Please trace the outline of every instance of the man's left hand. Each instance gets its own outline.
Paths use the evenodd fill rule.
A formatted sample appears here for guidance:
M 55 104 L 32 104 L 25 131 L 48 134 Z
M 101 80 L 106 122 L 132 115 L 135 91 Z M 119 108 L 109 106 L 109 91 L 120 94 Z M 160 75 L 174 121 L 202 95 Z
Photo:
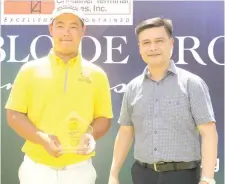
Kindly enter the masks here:
M 90 134 L 84 134 L 81 138 L 79 147 L 78 148 L 75 152 L 77 154 L 82 154 L 84 155 L 89 154 L 94 151 L 96 146 L 95 147 L 96 143 L 94 137 Z

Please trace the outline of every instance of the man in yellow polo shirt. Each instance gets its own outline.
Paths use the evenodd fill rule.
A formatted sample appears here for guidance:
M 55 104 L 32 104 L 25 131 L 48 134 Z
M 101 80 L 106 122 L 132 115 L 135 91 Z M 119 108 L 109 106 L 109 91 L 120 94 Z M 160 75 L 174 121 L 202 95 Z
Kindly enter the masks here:
M 20 136 L 26 140 L 22 150 L 25 154 L 24 160 L 19 169 L 19 174 L 20 184 L 94 184 L 96 179 L 96 172 L 91 161 L 91 157 L 94 156 L 95 140 L 103 136 L 109 128 L 112 115 L 110 88 L 107 76 L 103 70 L 97 66 L 82 59 L 78 48 L 86 28 L 80 14 L 69 8 L 56 9 L 53 15 L 53 20 L 49 26 L 49 30 L 53 40 L 53 47 L 48 56 L 29 62 L 22 66 L 16 78 L 8 100 L 6 105 L 7 113 L 7 120 L 11 128 Z M 69 123 L 74 121 L 83 127 L 81 139 L 78 149 L 65 150 L 65 144 L 68 143 L 68 136 L 70 133 Z M 91 131 L 86 132 L 89 123 L 92 127 Z

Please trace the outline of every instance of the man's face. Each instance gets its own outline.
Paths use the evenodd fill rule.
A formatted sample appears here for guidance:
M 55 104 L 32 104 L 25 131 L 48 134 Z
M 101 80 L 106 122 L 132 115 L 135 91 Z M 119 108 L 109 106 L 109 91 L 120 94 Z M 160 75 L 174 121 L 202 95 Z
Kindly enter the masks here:
M 164 27 L 153 27 L 155 28 L 150 28 L 146 29 L 141 32 L 140 33 L 138 37 L 139 43 L 139 51 L 141 55 L 143 60 L 148 64 L 154 66 L 161 65 L 169 61 L 169 60 L 171 56 L 173 45 L 173 39 L 169 37 Z
M 49 30 L 51 35 L 53 39 L 54 47 L 55 51 L 60 52 L 64 54 L 69 54 L 75 52 L 77 52 L 79 47 L 80 42 L 85 32 L 85 26 L 83 26 L 80 19 L 76 16 L 72 14 L 63 14 L 59 16 L 55 18 L 55 19 L 51 25 L 49 25 Z

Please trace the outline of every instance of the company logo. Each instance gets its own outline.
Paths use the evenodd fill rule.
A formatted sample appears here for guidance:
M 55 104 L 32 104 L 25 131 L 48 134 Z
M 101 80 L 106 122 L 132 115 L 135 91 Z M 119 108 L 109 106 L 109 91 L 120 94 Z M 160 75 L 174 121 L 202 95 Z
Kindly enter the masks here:
M 133 0 L 4 0 L 1 7 L 1 21 L 3 25 L 48 25 L 51 21 L 51 15 L 54 9 L 56 8 L 60 9 L 64 8 L 69 7 L 83 13 L 84 15 L 83 20 L 86 25 L 133 25 Z

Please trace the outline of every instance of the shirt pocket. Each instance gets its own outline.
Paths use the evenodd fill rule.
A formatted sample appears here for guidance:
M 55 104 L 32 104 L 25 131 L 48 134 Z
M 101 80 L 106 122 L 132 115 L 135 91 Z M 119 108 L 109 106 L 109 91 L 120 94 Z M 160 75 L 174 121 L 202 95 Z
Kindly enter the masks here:
M 163 99 L 162 109 L 162 113 L 165 119 L 168 120 L 172 121 L 181 122 L 181 121 L 189 118 L 190 114 L 190 109 L 189 100 L 187 96 L 183 94 L 179 95 L 173 96 L 165 96 Z

